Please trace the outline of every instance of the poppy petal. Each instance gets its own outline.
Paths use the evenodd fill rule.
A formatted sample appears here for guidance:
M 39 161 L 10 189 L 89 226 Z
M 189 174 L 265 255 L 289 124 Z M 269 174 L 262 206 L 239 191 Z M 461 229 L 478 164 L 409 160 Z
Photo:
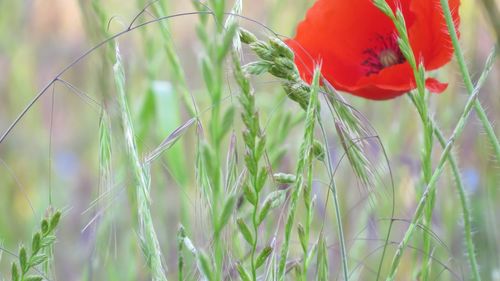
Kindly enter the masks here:
M 449 62 L 453 54 L 453 47 L 450 36 L 447 30 L 443 12 L 439 0 L 418 0 L 411 3 L 411 9 L 413 13 L 418 15 L 413 24 L 409 28 L 409 36 L 413 51 L 419 60 L 423 62 L 427 70 L 433 70 L 438 68 Z M 450 9 L 457 29 L 458 30 L 460 19 L 458 11 L 460 0 L 449 0 Z
M 344 84 L 354 84 L 361 76 L 365 76 L 366 72 L 362 64 L 366 57 L 363 53 L 378 36 L 393 35 L 394 25 L 385 15 L 374 6 L 371 0 L 353 0 L 349 1 L 329 0 L 319 0 L 308 10 L 305 20 L 298 25 L 295 38 L 289 42 L 289 46 L 297 53 L 296 63 L 304 76 L 312 76 L 312 66 L 316 64 L 310 61 L 323 62 L 323 68 L 322 72 L 327 79 L 333 83 L 329 76 L 334 77 L 334 81 Z M 311 73 L 304 75 L 303 70 Z M 404 6 L 409 8 L 408 4 Z
M 318 0 L 308 11 L 305 19 L 298 25 L 296 36 L 286 42 L 295 54 L 295 61 L 302 78 L 307 82 L 311 81 L 314 65 L 321 64 L 323 77 L 331 83 L 336 89 L 366 98 L 378 100 L 393 98 L 415 89 L 416 85 L 412 70 L 402 54 L 396 40 L 396 30 L 391 20 L 375 7 L 372 0 Z M 410 44 L 418 60 L 423 62 L 426 69 L 431 70 L 438 68 L 449 62 L 453 54 L 453 49 L 447 30 L 439 0 L 386 0 L 394 11 L 397 7 L 402 11 L 409 34 Z M 442 93 L 448 85 L 431 78 L 426 81 L 426 87 L 432 92 Z M 452 15 L 457 27 L 460 20 L 458 12 L 460 0 L 448 0 L 452 11 Z
M 367 87 L 358 89 L 353 91 L 347 92 L 348 93 L 361 97 L 372 100 L 386 100 L 394 98 L 402 95 L 408 92 L 406 91 L 397 91 L 385 89 L 374 86 L 369 86 Z
M 425 82 L 426 89 L 433 93 L 439 94 L 443 92 L 447 89 L 448 85 L 448 83 L 443 83 L 439 81 L 434 78 L 427 78 Z

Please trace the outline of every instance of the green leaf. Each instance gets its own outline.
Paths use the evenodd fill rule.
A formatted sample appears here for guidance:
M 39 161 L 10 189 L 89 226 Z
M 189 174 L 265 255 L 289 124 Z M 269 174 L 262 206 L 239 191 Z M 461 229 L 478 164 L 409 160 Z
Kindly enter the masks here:
M 273 175 L 275 181 L 280 184 L 291 184 L 295 183 L 296 179 L 296 176 L 292 174 L 281 173 L 277 173 Z
M 257 258 L 256 263 L 256 269 L 257 269 L 263 265 L 266 261 L 272 252 L 273 251 L 272 247 L 268 246 L 261 251 L 261 252 Z
M 228 108 L 228 109 L 224 114 L 222 121 L 221 128 L 219 137 L 219 141 L 223 139 L 232 127 L 235 115 L 235 108 L 236 107 L 232 106 Z
M 238 226 L 240 231 L 244 238 L 248 243 L 252 245 L 253 243 L 253 236 L 250 230 L 242 218 L 239 218 L 237 221 Z
M 320 236 L 318 240 L 317 253 L 317 262 L 316 260 L 317 268 L 317 280 L 320 281 L 327 281 L 328 279 L 328 253 L 327 249 L 326 242 L 323 235 L 321 233 Z
M 205 57 L 202 59 L 201 65 L 202 63 L 202 72 L 206 86 L 206 87 L 211 95 L 214 89 L 214 82 L 212 76 L 213 71 L 213 67 L 211 62 L 209 58 Z
M 248 184 L 246 184 L 243 188 L 244 195 L 246 200 L 251 203 L 251 204 L 255 206 L 257 203 L 257 199 L 256 195 L 253 190 L 252 190 Z
M 262 156 L 264 152 L 266 147 L 265 146 L 265 137 L 266 136 L 262 135 L 258 138 L 256 145 L 256 148 L 255 155 L 257 159 L 260 159 Z M 257 121 L 256 124 L 258 125 Z M 258 127 L 257 130 L 259 130 Z
M 45 254 L 40 253 L 40 254 L 35 255 L 30 258 L 30 262 L 29 262 L 31 267 L 37 266 L 38 265 L 42 263 L 48 259 L 48 256 Z
M 218 22 L 222 22 L 223 20 L 226 1 L 222 0 L 211 1 L 215 16 Z
M 263 60 L 272 62 L 274 59 L 274 55 L 275 55 L 270 49 L 268 45 L 264 42 L 260 41 L 257 41 L 250 44 L 249 45 L 250 47 L 257 55 L 259 57 Z
M 272 203 L 269 201 L 265 201 L 264 205 L 261 210 L 258 217 L 258 225 L 260 225 L 264 220 L 267 216 L 271 208 Z
M 203 274 L 209 281 L 215 281 L 214 278 L 215 280 L 214 274 L 213 276 L 214 271 L 212 267 L 211 263 L 208 256 L 204 252 L 200 252 L 198 255 L 198 258 L 200 270 Z
M 25 246 L 21 246 L 19 253 L 19 261 L 21 269 L 21 272 L 24 273 L 29 269 L 29 266 L 27 258 L 27 253 L 25 248 L 23 247 Z
M 255 75 L 260 75 L 266 73 L 271 69 L 272 65 L 273 64 L 267 61 L 255 61 L 257 62 L 252 62 L 245 65 L 243 67 L 244 72 L 248 74 Z
M 99 166 L 101 177 L 102 182 L 101 183 L 103 189 L 108 190 L 112 188 L 111 177 L 111 171 L 112 163 L 111 165 L 112 157 L 112 141 L 111 126 L 111 122 L 104 107 L 101 112 L 99 123 L 99 161 Z
M 317 140 L 314 140 L 313 143 L 313 154 L 315 158 L 321 161 L 323 161 L 325 158 L 325 149 L 322 143 Z
M 203 163 L 206 170 L 207 170 L 208 174 L 213 174 L 214 172 L 215 167 L 213 165 L 213 161 L 212 161 L 214 153 L 210 145 L 206 142 L 202 142 L 201 146 L 201 150 L 203 159 Z M 217 169 L 219 168 L 218 166 Z
M 162 144 L 163 145 L 167 140 L 168 144 L 168 151 L 165 151 L 165 156 L 169 165 L 172 175 L 181 186 L 187 185 L 186 179 L 188 178 L 186 163 L 186 154 L 184 150 L 184 146 L 180 142 L 177 146 L 175 144 L 188 130 L 196 124 L 196 117 L 191 119 L 184 123 L 179 102 L 179 96 L 183 94 L 176 90 L 168 81 L 154 81 L 152 84 L 154 99 L 157 124 L 158 128 L 156 129 L 158 137 L 168 136 Z
M 25 277 L 23 281 L 42 281 L 43 279 L 43 277 L 39 275 L 29 275 L 31 276 L 27 276 L 26 279 Z
M 43 247 L 47 247 L 53 244 L 56 240 L 56 236 L 52 235 L 47 235 L 49 236 L 45 236 L 41 241 L 41 245 L 42 249 Z
M 216 233 L 220 233 L 225 226 L 229 221 L 232 213 L 234 209 L 234 207 L 236 200 L 236 196 L 232 195 L 230 195 L 225 204 L 221 215 L 219 219 L 218 225 L 216 231 Z
M 238 263 L 237 265 L 237 269 L 242 280 L 243 281 L 250 281 L 252 280 L 250 275 L 247 271 L 241 264 L 242 263 Z
M 294 60 L 294 54 L 292 50 L 280 39 L 275 37 L 270 37 L 269 42 L 270 47 L 272 47 L 279 55 L 289 59 L 292 60 Z
M 147 135 L 151 130 L 151 124 L 153 124 L 156 109 L 155 108 L 155 102 L 154 98 L 153 89 L 149 88 L 144 94 L 139 106 L 137 114 L 138 119 L 136 125 L 136 129 L 137 135 L 139 139 L 146 139 Z
M 248 174 L 251 175 L 255 175 L 257 174 L 258 164 L 252 156 L 252 154 L 250 150 L 245 156 L 245 160 L 246 166 L 248 170 Z M 253 187 L 252 189 L 254 189 Z
M 32 241 L 32 255 L 36 254 L 40 250 L 41 244 L 41 237 L 40 233 L 37 233 L 33 236 Z
M 202 25 L 197 25 L 196 28 L 196 32 L 198 37 L 203 44 L 204 46 L 208 45 L 209 40 L 208 35 L 206 31 L 203 27 Z M 198 2 L 200 1 L 196 0 L 192 2 L 200 3 Z
M 61 216 L 61 212 L 57 211 L 54 215 L 50 220 L 49 231 L 52 231 L 56 228 L 60 221 Z
M 304 253 L 304 255 L 303 259 L 305 259 L 305 261 L 304 263 L 306 268 L 310 268 L 309 267 L 314 257 L 314 252 L 316 251 L 317 245 L 318 244 L 313 244 L 312 248 L 308 251 L 309 252 Z
M 237 139 L 236 135 L 233 131 L 231 134 L 229 147 L 227 153 L 226 167 L 227 165 L 226 174 L 226 185 L 227 187 L 231 187 L 235 184 L 238 177 L 238 160 L 237 143 Z
M 43 219 L 41 223 L 41 225 L 42 235 L 46 235 L 48 233 L 49 229 L 49 224 L 47 220 L 45 219 Z
M 304 252 L 307 252 L 308 245 L 305 233 L 304 227 L 299 222 L 298 227 L 298 234 L 301 245 Z
M 263 191 L 262 190 L 263 188 L 267 179 L 268 173 L 268 172 L 267 168 L 261 168 L 259 172 L 258 177 L 256 184 L 256 186 L 257 192 Z
M 252 33 L 249 31 L 245 29 L 240 27 L 239 30 L 239 34 L 241 42 L 248 44 L 252 43 L 258 40 L 256 36 Z
M 19 271 L 18 267 L 16 263 L 12 263 L 11 273 L 12 279 L 12 281 L 18 281 L 20 280 Z
M 238 25 L 236 24 L 231 24 L 226 30 L 223 36 L 222 44 L 217 49 L 217 55 L 218 61 L 219 63 L 223 61 L 228 52 L 232 46 L 233 40 L 237 34 L 238 29 Z
M 286 190 L 279 190 L 272 192 L 266 197 L 265 202 L 270 202 L 271 204 L 270 208 L 273 209 L 278 207 L 282 205 L 286 199 Z

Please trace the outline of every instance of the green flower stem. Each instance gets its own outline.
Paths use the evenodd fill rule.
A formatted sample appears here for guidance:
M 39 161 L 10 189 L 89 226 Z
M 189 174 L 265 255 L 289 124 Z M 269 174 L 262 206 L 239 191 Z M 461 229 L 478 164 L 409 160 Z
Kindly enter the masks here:
M 395 278 L 402 256 L 404 250 L 407 246 L 413 234 L 417 228 L 418 221 L 421 219 L 425 207 L 431 193 L 435 190 L 437 181 L 444 169 L 444 165 L 451 151 L 452 146 L 460 136 L 465 126 L 467 120 L 478 96 L 480 89 L 492 67 L 496 52 L 494 50 L 488 59 L 485 70 L 483 72 L 472 94 L 469 98 L 458 122 L 442 153 L 437 167 L 432 176 L 428 186 L 426 188 L 417 206 L 416 210 L 409 226 L 402 240 L 399 245 L 396 253 L 393 259 L 389 275 L 386 280 L 391 281 L 395 280 Z M 479 275 L 474 274 L 476 279 Z
M 303 247 L 303 257 L 302 280 L 307 281 L 307 275 L 309 264 L 309 250 L 310 230 L 312 222 L 312 218 L 313 210 L 312 206 L 313 202 L 312 197 L 313 165 L 313 153 L 309 153 L 308 156 L 306 165 L 307 173 L 307 181 L 304 188 L 304 200 L 306 211 L 306 220 L 304 228 L 304 235 L 302 243 Z M 314 149 L 311 146 L 310 150 Z
M 342 261 L 342 268 L 344 277 L 344 281 L 348 281 L 349 279 L 349 272 L 347 258 L 347 253 L 346 249 L 344 233 L 342 219 L 340 209 L 340 204 L 338 198 L 337 189 L 334 181 L 332 181 L 332 185 L 331 187 L 333 200 L 334 200 L 335 213 L 337 221 L 338 229 L 339 241 L 340 241 Z
M 390 273 L 386 281 L 394 281 L 402 256 L 404 250 L 408 244 L 413 234 L 417 228 L 418 222 L 421 218 L 430 195 L 435 191 L 436 183 L 443 170 L 446 159 L 455 141 L 460 135 L 465 125 L 465 122 L 469 114 L 475 99 L 477 98 L 477 94 L 470 97 L 466 107 L 451 138 L 449 139 L 441 156 L 438 166 L 433 175 L 429 184 L 426 188 L 418 204 L 410 225 L 398 247 L 392 263 Z
M 208 140 L 204 145 L 202 158 L 205 164 L 207 173 L 204 186 L 211 209 L 211 220 L 214 231 L 213 236 L 213 259 L 209 262 L 207 257 L 202 257 L 202 270 L 209 281 L 223 280 L 225 243 L 222 239 L 222 231 L 229 221 L 228 215 L 232 207 L 232 198 L 226 195 L 224 188 L 221 156 L 222 151 L 221 146 L 225 128 L 221 126 L 225 112 L 221 106 L 222 96 L 224 91 L 225 77 L 224 61 L 231 49 L 231 43 L 235 33 L 235 27 L 224 29 L 223 20 L 226 0 L 212 0 L 208 2 L 214 20 L 216 29 L 214 37 L 207 35 L 208 25 L 207 18 L 201 14 L 207 7 L 193 0 L 196 8 L 200 11 L 200 23 L 197 28 L 198 36 L 205 50 L 204 54 L 201 59 L 201 67 L 207 91 L 210 97 L 211 109 L 211 115 L 208 124 Z
M 244 188 L 253 191 L 244 194 L 253 194 L 253 200 L 249 201 L 253 207 L 252 210 L 252 228 L 253 232 L 250 239 L 247 240 L 251 247 L 251 281 L 257 281 L 257 270 L 259 265 L 262 265 L 262 261 L 257 261 L 257 248 L 259 240 L 259 226 L 269 210 L 269 202 L 266 201 L 259 212 L 259 205 L 261 192 L 264 187 L 265 181 L 261 180 L 262 175 L 267 175 L 266 168 L 262 167 L 259 163 L 263 155 L 263 148 L 265 145 L 265 137 L 260 127 L 259 116 L 255 108 L 255 97 L 251 88 L 249 80 L 244 76 L 238 56 L 235 52 L 233 58 L 235 68 L 234 75 L 240 87 L 241 91 L 240 101 L 243 111 L 241 116 L 246 128 L 242 135 L 245 142 L 246 149 L 245 158 L 245 162 L 248 173 L 248 185 Z
M 416 83 L 418 94 L 415 99 L 415 105 L 422 121 L 423 133 L 423 149 L 421 158 L 422 166 L 422 173 L 424 186 L 428 185 L 430 181 L 432 173 L 432 152 L 434 140 L 433 139 L 433 128 L 429 118 L 428 107 L 428 97 L 429 93 L 425 90 L 425 69 L 422 63 L 418 63 L 411 46 L 405 21 L 404 16 L 399 8 L 394 13 L 385 0 L 375 1 L 375 5 L 391 19 L 395 26 L 399 37 L 398 42 L 401 51 L 411 67 L 413 71 L 414 77 Z M 431 228 L 431 222 L 435 199 L 435 191 L 432 191 L 429 197 L 430 204 L 425 207 L 425 215 L 423 221 L 424 227 Z M 431 260 L 429 255 L 424 254 L 422 262 L 421 278 L 425 281 L 428 280 L 431 266 L 430 265 Z M 431 237 L 430 232 L 423 232 L 423 252 L 428 254 L 431 250 Z
M 470 208 L 464 186 L 461 179 L 460 172 L 458 167 L 457 162 L 453 154 L 449 154 L 448 160 L 450 165 L 456 182 L 456 186 L 461 204 L 462 210 L 462 216 L 464 223 L 464 230 L 466 246 L 470 265 L 474 276 L 474 281 L 480 281 L 479 269 L 475 253 L 475 248 L 474 243 L 472 237 L 472 232 Z M 435 133 L 438 140 L 442 147 L 445 148 L 446 146 L 446 140 L 443 135 L 439 128 L 435 126 Z
M 434 132 L 428 108 L 428 92 L 419 88 L 418 97 L 420 106 L 416 106 L 421 118 L 423 131 L 423 149 L 421 158 L 422 166 L 422 171 L 423 187 L 428 185 L 432 175 L 432 153 L 434 141 L 433 134 Z M 423 253 L 421 275 L 422 280 L 427 281 L 429 277 L 431 267 L 430 264 L 430 255 L 432 244 L 432 238 L 429 231 L 425 231 L 423 234 Z M 428 229 L 432 229 L 432 216 L 435 203 L 435 191 L 429 195 L 429 204 L 427 204 L 423 221 L 424 228 Z M 415 79 L 421 79 L 421 84 L 425 83 L 424 76 L 420 76 L 415 71 Z
M 125 90 L 125 74 L 119 50 L 118 45 L 114 44 L 115 48 L 116 58 L 113 68 L 116 86 L 118 93 L 118 99 L 120 107 L 122 123 L 126 141 L 128 155 L 130 159 L 136 182 L 137 182 L 135 191 L 136 195 L 138 216 L 140 221 L 140 235 L 141 245 L 144 255 L 147 259 L 147 264 L 151 272 L 153 281 L 167 281 L 166 273 L 163 267 L 161 255 L 160 245 L 155 231 L 150 207 L 151 203 L 150 192 L 151 184 L 148 165 L 141 162 L 137 148 L 134 132 L 132 118 L 130 112 Z
M 214 165 L 213 167 L 220 167 L 220 144 L 217 140 L 219 132 L 220 120 L 220 93 L 218 89 L 212 96 L 212 114 L 209 126 L 210 126 L 211 146 L 214 152 L 212 158 Z M 222 188 L 221 174 L 219 168 L 214 168 L 210 176 L 213 180 L 212 199 L 212 211 L 213 209 L 212 217 L 215 229 L 219 223 L 221 211 L 219 207 L 223 205 L 222 194 Z M 221 241 L 220 232 L 216 232 L 214 236 L 215 260 L 215 280 L 222 280 L 223 260 L 223 250 Z M 221 68 L 217 67 L 214 74 L 217 77 L 215 81 L 223 81 L 219 79 Z
M 467 250 L 470 265 L 473 271 L 474 272 L 478 272 L 478 266 L 475 253 L 475 247 L 472 238 L 472 227 L 469 202 L 468 202 L 466 193 L 460 173 L 457 161 L 452 153 L 450 153 L 447 159 L 452 171 L 460 201 L 462 210 L 462 218 L 464 222 L 464 231 Z M 446 140 L 442 132 L 433 119 L 429 118 L 430 122 L 431 122 L 434 129 L 434 134 L 442 147 L 442 148 L 446 148 Z M 414 105 L 416 102 L 413 95 L 409 95 L 410 99 Z M 480 275 L 473 274 L 477 277 Z M 473 280 L 481 280 L 477 278 Z
M 338 236 L 340 248 L 340 252 L 342 264 L 342 268 L 344 280 L 345 281 L 349 280 L 349 270 L 345 239 L 342 220 L 340 204 L 338 198 L 337 187 L 334 179 L 333 178 L 333 169 L 331 166 L 330 161 L 328 161 L 328 170 L 332 172 L 330 172 L 330 177 L 332 178 L 330 188 L 332 194 L 334 209 L 335 207 L 335 216 L 336 214 Z M 321 128 L 324 136 L 326 136 L 326 132 L 323 126 L 322 122 L 318 122 Z M 328 95 L 329 102 L 333 104 L 334 100 L 332 96 Z
M 313 142 L 314 138 L 314 126 L 315 128 L 317 110 L 319 81 L 320 71 L 316 68 L 311 89 L 305 124 L 305 129 L 303 141 L 300 150 L 300 155 L 297 167 L 296 179 L 291 196 L 289 211 L 285 227 L 285 235 L 281 250 L 281 255 L 278 270 L 278 281 L 285 281 L 286 265 L 289 249 L 290 240 L 296 213 L 298 199 L 302 191 L 304 182 L 304 174 L 306 167 L 306 159 L 308 159 L 312 153 Z
M 428 101 L 422 101 L 423 112 L 420 113 L 424 133 L 423 140 L 424 144 L 422 156 L 422 170 L 424 187 L 429 184 L 432 174 L 432 150 L 434 142 L 433 134 L 434 132 L 431 120 L 429 117 L 428 108 Z M 428 280 L 431 268 L 430 263 L 431 262 L 430 257 L 432 238 L 429 231 L 425 231 L 423 234 L 423 249 L 424 253 L 422 261 L 421 277 L 424 281 Z M 432 191 L 429 197 L 429 204 L 427 204 L 423 221 L 424 228 L 428 229 L 432 229 L 432 217 L 435 201 L 436 192 Z M 425 100 L 428 93 L 418 93 Z
M 467 90 L 470 96 L 472 95 L 474 90 L 474 86 L 464 58 L 463 53 L 460 46 L 458 37 L 453 20 L 450 9 L 449 4 L 447 0 L 440 0 L 441 4 L 444 14 L 449 33 L 450 34 L 455 53 L 456 58 Z M 491 124 L 479 100 L 475 100 L 474 105 L 475 110 L 481 122 L 492 145 L 497 161 L 500 161 L 500 145 L 499 141 Z
M 256 281 L 257 279 L 256 257 L 257 248 L 258 240 L 258 233 L 259 235 L 258 228 L 258 215 L 259 205 L 255 203 L 253 210 L 252 218 L 253 234 L 253 238 L 254 236 L 253 242 L 251 246 L 251 267 L 252 281 Z M 256 191 L 256 198 L 259 199 L 260 197 L 260 193 Z M 257 177 L 255 177 L 255 180 L 257 180 Z

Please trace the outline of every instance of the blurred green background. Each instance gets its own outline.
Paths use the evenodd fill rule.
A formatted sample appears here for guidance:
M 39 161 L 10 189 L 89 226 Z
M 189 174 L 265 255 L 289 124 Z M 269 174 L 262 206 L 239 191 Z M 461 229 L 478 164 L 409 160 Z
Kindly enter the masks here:
M 117 105 L 111 63 L 105 60 L 108 49 L 104 46 L 77 64 L 61 77 L 66 83 L 58 82 L 43 95 L 0 146 L 0 246 L 15 253 L 19 243 L 27 243 L 41 218 L 50 206 L 62 209 L 64 213 L 54 257 L 57 280 L 147 280 L 146 268 L 137 242 L 136 223 L 127 195 L 133 183 L 124 165 L 124 143 L 116 117 Z M 85 51 L 105 38 L 103 31 L 109 20 L 109 34 L 124 30 L 145 4 L 141 1 L 111 1 L 38 0 L 28 1 L 0 0 L 0 133 L 4 131 L 36 94 L 62 69 Z M 127 74 L 128 92 L 142 153 L 146 155 L 176 128 L 191 118 L 181 100 L 172 71 L 162 47 L 162 34 L 156 23 L 119 37 Z M 174 148 L 153 164 L 153 216 L 170 277 L 174 276 L 177 261 L 176 234 L 182 216 L 186 216 L 188 234 L 197 247 L 208 248 L 211 239 L 204 234 L 208 226 L 201 191 L 196 189 L 194 165 L 195 130 L 191 129 Z M 500 280 L 500 164 L 494 160 L 480 124 L 474 113 L 455 149 L 472 207 L 477 254 L 484 280 Z M 363 114 L 376 131 L 386 149 L 396 188 L 396 218 L 409 219 L 420 191 L 416 190 L 420 174 L 420 121 L 411 103 L 405 97 L 383 102 L 368 101 L 345 94 L 345 98 Z M 337 176 L 353 262 L 376 267 L 375 256 L 365 260 L 362 250 L 356 250 L 356 235 L 368 220 L 382 228 L 390 216 L 391 199 L 390 178 L 381 150 L 375 146 L 372 158 L 379 172 L 380 181 L 371 191 L 378 194 L 376 201 L 366 203 L 366 191 L 359 183 L 346 163 L 341 164 Z M 285 98 L 276 78 L 265 76 L 253 79 L 260 111 L 275 153 L 281 155 L 273 167 L 277 171 L 293 173 L 302 131 L 300 108 Z M 439 184 L 433 230 L 445 246 L 436 243 L 436 257 L 460 277 L 467 268 L 458 200 L 450 173 L 446 171 Z M 187 79 L 187 86 L 202 109 L 210 106 L 204 87 L 199 65 L 200 44 L 196 34 L 197 16 L 183 16 L 168 21 L 174 45 Z M 494 42 L 494 34 L 480 1 L 462 0 L 461 40 L 471 72 L 476 79 Z M 313 1 L 253 0 L 244 2 L 243 15 L 265 25 L 283 36 L 293 36 L 294 28 Z M 433 115 L 448 136 L 458 120 L 467 97 L 456 64 L 452 62 L 434 75 L 451 84 L 445 93 L 431 97 Z M 102 106 L 111 114 L 113 138 L 113 188 L 106 193 L 100 190 L 99 154 L 99 123 Z M 339 262 L 336 256 L 334 217 L 331 206 L 324 204 L 326 191 L 319 179 L 314 189 L 318 197 L 317 212 L 318 220 L 324 219 L 331 245 L 331 276 L 337 277 Z M 498 60 L 480 95 L 480 99 L 494 125 L 500 118 L 500 64 Z M 167 1 L 169 14 L 194 11 L 191 1 Z M 13 257 L 0 251 L 0 280 L 9 280 L 9 270 Z M 263 38 L 271 34 L 260 25 L 241 19 L 241 25 Z M 331 124 L 331 153 L 337 162 L 340 158 L 339 141 Z M 272 135 L 288 117 L 294 123 L 284 136 Z M 393 239 L 399 242 L 401 232 L 408 225 L 399 221 Z M 401 270 L 412 281 L 410 265 L 403 264 Z M 246 60 L 251 61 L 253 56 L 249 50 L 243 49 Z M 150 20 L 153 15 L 145 13 L 138 21 Z M 229 81 L 225 90 L 228 95 L 234 91 Z M 185 214 L 181 214 L 181 201 L 188 206 Z M 442 280 L 455 280 L 452 274 L 445 274 Z M 98 221 L 106 227 L 97 231 Z M 435 158 L 442 150 L 436 146 Z M 270 236 L 275 226 L 269 224 Z M 101 16 L 95 11 L 97 2 Z M 227 105 L 235 101 L 227 97 Z M 371 212 L 357 211 L 368 208 Z

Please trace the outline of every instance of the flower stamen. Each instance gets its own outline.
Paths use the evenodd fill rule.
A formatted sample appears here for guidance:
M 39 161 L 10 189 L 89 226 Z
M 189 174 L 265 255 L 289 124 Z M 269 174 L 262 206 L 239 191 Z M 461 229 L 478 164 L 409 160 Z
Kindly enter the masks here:
M 365 75 L 367 76 L 378 73 L 385 68 L 395 65 L 400 64 L 405 62 L 405 59 L 397 43 L 396 37 L 392 35 L 385 36 L 377 35 L 373 41 L 373 46 L 362 51 L 366 58 L 362 63 L 365 68 Z
M 378 55 L 380 63 L 385 67 L 388 67 L 399 63 L 399 58 L 395 51 L 391 49 L 386 49 L 382 51 Z

